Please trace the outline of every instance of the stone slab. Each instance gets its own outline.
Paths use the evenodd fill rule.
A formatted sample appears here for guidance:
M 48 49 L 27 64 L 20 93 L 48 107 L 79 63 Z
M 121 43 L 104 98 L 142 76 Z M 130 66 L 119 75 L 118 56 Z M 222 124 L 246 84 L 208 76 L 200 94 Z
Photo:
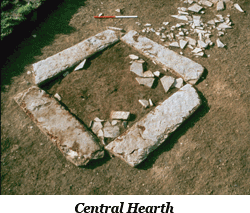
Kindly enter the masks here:
M 154 78 L 148 78 L 150 77 L 146 78 L 137 77 L 135 78 L 137 82 L 141 85 L 148 86 L 146 87 L 152 88 L 153 85 L 155 80 Z
M 64 155 L 67 159 L 77 166 L 82 166 L 87 164 L 90 160 L 104 157 L 104 152 L 103 148 L 99 145 L 97 137 L 87 130 L 83 124 L 82 124 L 52 97 L 38 87 L 37 86 L 33 86 L 28 89 L 18 94 L 14 99 L 18 104 L 27 114 L 40 129 L 44 133 L 48 136 Z
M 115 32 L 111 30 L 106 30 L 79 43 L 56 54 L 46 59 L 33 64 L 33 71 L 35 79 L 35 83 L 39 85 L 40 84 L 44 83 L 44 82 L 53 78 L 65 70 L 78 64 L 85 59 L 89 57 L 111 45 L 119 41 L 119 39 Z
M 134 167 L 140 164 L 144 160 L 146 159 L 148 155 L 165 141 L 169 137 L 170 133 L 174 132 L 192 113 L 194 113 L 201 103 L 200 99 L 196 91 L 190 84 L 187 84 L 163 102 L 145 116 L 124 133 L 106 146 L 105 145 L 105 149 L 126 162 L 131 166 Z
M 164 89 L 165 93 L 168 92 L 168 91 L 174 83 L 175 82 L 175 78 L 174 78 L 170 76 L 165 76 L 160 79 L 160 80 Z
M 113 121 L 114 119 L 117 120 L 127 120 L 129 118 L 130 114 L 130 112 L 122 111 L 112 111 L 110 116 Z
M 167 69 L 170 68 L 173 73 L 183 78 L 187 83 L 194 84 L 198 81 L 202 74 L 205 69 L 199 64 L 186 57 L 183 56 L 145 37 L 139 35 L 136 31 L 132 30 L 122 37 L 121 40 L 135 49 L 144 55 L 162 66 Z
M 133 72 L 139 76 L 141 76 L 142 78 L 143 74 L 143 64 L 139 62 L 135 61 L 131 64 L 130 69 L 130 71 Z

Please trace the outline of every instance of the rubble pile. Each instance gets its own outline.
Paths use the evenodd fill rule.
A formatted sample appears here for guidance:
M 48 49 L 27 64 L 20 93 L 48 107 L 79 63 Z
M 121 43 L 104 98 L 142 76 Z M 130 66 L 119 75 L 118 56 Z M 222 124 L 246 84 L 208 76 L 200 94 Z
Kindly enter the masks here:
M 222 48 L 226 46 L 220 39 L 223 36 L 227 34 L 227 30 L 232 28 L 233 24 L 230 18 L 230 13 L 225 16 L 220 14 L 216 14 L 212 19 L 205 21 L 205 10 L 207 9 L 214 10 L 218 12 L 231 8 L 238 10 L 240 12 L 244 12 L 241 7 L 237 4 L 233 4 L 233 2 L 229 0 L 186 0 L 182 1 L 188 5 L 185 7 L 177 7 L 177 13 L 170 16 L 182 22 L 172 25 L 168 22 L 163 22 L 161 27 L 157 29 L 153 28 L 151 24 L 147 23 L 143 25 L 139 25 L 144 27 L 140 32 L 147 33 L 154 33 L 159 36 L 161 41 L 165 42 L 165 46 L 170 47 L 179 48 L 182 50 L 189 47 L 191 53 L 195 56 L 198 57 L 206 56 L 205 50 L 210 48 L 216 45 L 218 48 Z M 180 52 L 181 56 L 184 52 Z M 208 58 L 211 55 L 207 55 Z

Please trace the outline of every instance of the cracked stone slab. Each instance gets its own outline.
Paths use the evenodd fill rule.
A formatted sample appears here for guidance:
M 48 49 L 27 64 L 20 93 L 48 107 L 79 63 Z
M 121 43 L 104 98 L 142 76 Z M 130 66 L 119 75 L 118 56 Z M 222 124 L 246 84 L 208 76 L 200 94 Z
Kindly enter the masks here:
M 42 132 L 46 134 L 59 149 L 64 155 L 66 159 L 70 161 L 77 166 L 86 165 L 90 160 L 104 157 L 104 152 L 103 148 L 99 145 L 97 137 L 87 130 L 85 126 L 78 121 L 73 115 L 62 106 L 53 98 L 43 90 L 36 86 L 33 86 L 28 89 L 18 94 L 14 99 L 17 103 L 27 114 L 39 128 Z
M 115 32 L 111 30 L 106 30 L 79 43 L 56 54 L 46 59 L 33 64 L 33 71 L 35 79 L 35 83 L 39 85 L 53 78 L 59 74 L 67 69 L 76 65 L 83 61 L 85 59 L 89 57 L 111 45 L 119 41 L 119 39 Z
M 122 41 L 131 46 L 145 56 L 149 58 L 157 63 L 161 65 L 166 69 L 170 69 L 173 73 L 183 78 L 187 83 L 194 84 L 198 81 L 204 71 L 204 67 L 188 58 L 177 53 L 151 40 L 145 37 L 140 36 L 136 31 L 132 30 L 121 38 Z M 150 46 L 150 48 L 144 48 Z
M 106 146 L 105 145 L 105 149 L 123 160 L 131 166 L 134 167 L 140 164 L 144 160 L 146 159 L 148 155 L 165 141 L 169 136 L 173 132 L 192 114 L 196 111 L 197 108 L 201 105 L 201 101 L 196 91 L 190 84 L 187 84 L 163 102 L 145 116 L 124 133 Z

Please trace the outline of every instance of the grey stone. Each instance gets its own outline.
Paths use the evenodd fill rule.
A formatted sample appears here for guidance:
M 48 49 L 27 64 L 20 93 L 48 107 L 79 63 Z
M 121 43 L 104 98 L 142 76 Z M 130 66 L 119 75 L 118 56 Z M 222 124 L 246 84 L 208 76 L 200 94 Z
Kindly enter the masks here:
M 200 106 L 201 102 L 198 95 L 196 91 L 190 84 L 187 84 L 171 96 L 136 123 L 129 129 L 123 134 L 107 145 L 104 148 L 116 156 L 120 158 L 133 167 L 139 165 L 142 161 L 146 159 L 148 155 L 164 142 L 169 136 L 173 132 L 192 114 L 196 111 L 196 109 Z
M 174 87 L 179 88 L 181 88 L 183 85 L 183 79 L 181 78 L 177 78 L 179 79 L 175 79 L 174 86 Z
M 223 48 L 225 45 L 219 40 L 221 39 L 217 39 L 216 42 L 216 43 L 219 48 Z
M 123 31 L 123 28 L 114 27 L 108 26 L 107 29 L 119 31 Z
M 112 126 L 116 125 L 119 121 L 117 120 L 112 120 L 111 123 Z
M 173 42 L 168 45 L 171 47 L 179 47 L 179 46 L 178 42 Z
M 36 124 L 42 132 L 46 134 L 65 156 L 69 161 L 78 166 L 86 165 L 90 160 L 95 159 L 101 158 L 104 156 L 104 152 L 99 143 L 98 138 L 86 129 L 84 125 L 83 125 L 62 106 L 53 98 L 43 90 L 36 86 L 33 86 L 28 89 L 17 95 L 14 99 L 27 114 Z
M 149 101 L 148 100 L 144 100 L 140 99 L 139 102 L 144 108 L 147 108 L 149 105 Z
M 224 29 L 228 29 L 232 28 L 232 27 L 225 23 L 222 23 L 218 25 L 218 28 Z
M 155 71 L 153 74 L 157 77 L 159 77 L 161 73 L 159 71 Z
M 53 78 L 63 71 L 71 67 L 76 65 L 85 59 L 89 57 L 111 45 L 119 41 L 119 39 L 114 31 L 110 30 L 106 30 L 79 43 L 52 56 L 46 59 L 33 64 L 33 71 L 35 78 L 35 84 L 41 84 L 48 80 Z
M 190 45 L 196 46 L 196 40 L 190 37 L 186 37 L 187 40 Z
M 200 40 L 198 40 L 198 45 L 201 49 L 202 48 L 206 49 L 208 46 L 208 44 Z
M 245 11 L 243 10 L 242 9 L 239 5 L 239 4 L 236 3 L 235 5 L 234 3 L 234 6 L 238 11 L 243 12 Z
M 171 16 L 180 20 L 188 21 L 188 20 L 187 16 L 183 15 L 171 15 Z
M 153 78 L 154 76 L 154 75 L 151 71 L 147 71 L 143 73 L 143 77 L 148 78 Z
M 205 0 L 201 0 L 201 4 L 206 6 L 211 7 L 213 6 L 213 3 L 209 1 Z
M 147 86 L 147 87 L 151 88 L 153 85 L 155 79 L 153 78 L 142 78 L 138 77 L 136 78 L 135 78 L 137 82 L 141 85 Z
M 58 101 L 61 101 L 61 97 L 60 96 L 57 92 L 54 96 Z
M 217 11 L 219 11 L 224 10 L 225 6 L 224 8 L 224 2 L 223 1 L 219 1 L 217 4 L 217 8 L 216 6 Z
M 199 12 L 204 8 L 199 5 L 195 3 L 196 4 L 191 5 L 193 6 L 188 7 L 188 10 L 194 12 L 198 13 Z
M 83 69 L 85 65 L 86 61 L 86 59 L 84 59 L 75 69 L 74 71 L 77 71 Z
M 107 120 L 104 124 L 104 127 L 109 127 L 113 125 L 108 121 Z
M 143 77 L 143 64 L 141 63 L 136 62 L 138 61 L 134 61 L 131 65 L 130 67 L 130 71 L 133 72 L 139 76 Z
M 113 120 L 128 120 L 130 115 L 130 112 L 122 111 L 111 111 L 110 119 L 111 118 Z
M 181 49 L 184 49 L 186 46 L 188 42 L 183 40 L 180 40 L 179 43 Z
M 175 82 L 175 78 L 174 78 L 170 76 L 165 76 L 160 79 L 160 80 L 163 86 L 165 92 L 169 92 L 168 91 L 174 83 Z
M 170 68 L 170 71 L 173 71 L 174 74 L 178 74 L 179 75 L 187 82 L 193 84 L 195 84 L 198 80 L 202 74 L 204 70 L 204 68 L 199 64 L 186 57 L 182 56 L 175 52 L 149 39 L 145 37 L 139 35 L 137 33 L 137 32 L 133 30 L 124 35 L 121 39 L 121 40 L 134 48 L 147 57 L 159 64 L 163 66 L 162 67 L 166 69 Z M 144 47 L 150 45 L 152 49 L 146 49 L 145 51 Z M 136 42 L 134 39 L 134 35 L 138 35 Z
M 154 106 L 154 105 L 151 99 L 149 99 L 149 104 L 151 107 Z
M 201 26 L 201 16 L 197 16 L 193 15 L 193 20 L 194 26 L 199 27 Z
M 140 57 L 133 54 L 131 54 L 130 53 L 129 58 L 133 60 L 138 60 L 139 58 Z
M 104 127 L 103 126 L 101 122 L 95 122 L 97 121 L 93 122 L 92 127 L 91 128 L 94 133 L 97 134 L 100 129 Z
M 120 130 L 118 126 L 107 126 L 109 127 L 104 127 L 103 129 L 103 133 L 105 138 L 114 138 L 118 136 L 119 136 L 120 132 Z
M 211 20 L 207 22 L 207 23 L 211 25 L 215 25 L 215 23 L 214 19 Z

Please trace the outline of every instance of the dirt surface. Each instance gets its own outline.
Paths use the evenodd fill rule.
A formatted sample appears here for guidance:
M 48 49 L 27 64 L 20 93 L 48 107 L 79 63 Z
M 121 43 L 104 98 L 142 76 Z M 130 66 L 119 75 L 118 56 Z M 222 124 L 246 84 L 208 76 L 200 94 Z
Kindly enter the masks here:
M 102 1 L 86 1 L 66 0 L 42 22 L 38 24 L 31 34 L 15 47 L 6 46 L 12 53 L 5 55 L 1 73 L 1 194 L 8 194 L 250 194 L 250 155 L 249 151 L 250 131 L 250 90 L 249 86 L 250 70 L 250 43 L 249 18 L 250 5 L 248 0 L 237 1 L 246 12 L 242 13 L 228 8 L 219 14 L 230 14 L 234 25 L 221 40 L 228 46 L 221 49 L 214 47 L 206 51 L 211 57 L 196 58 L 188 54 L 187 50 L 183 51 L 186 56 L 201 64 L 206 68 L 206 72 L 196 86 L 204 104 L 175 132 L 137 168 L 133 168 L 117 158 L 110 158 L 107 154 L 104 159 L 93 162 L 88 167 L 76 167 L 65 159 L 61 153 L 43 133 L 34 124 L 12 99 L 15 95 L 34 84 L 32 76 L 26 73 L 31 70 L 31 65 L 106 29 L 106 26 L 122 27 L 127 31 L 133 29 L 138 31 L 143 29 L 134 22 L 151 23 L 155 28 L 160 27 L 163 21 L 178 22 L 169 16 L 177 13 L 177 7 L 186 5 L 180 1 L 163 0 L 153 1 Z M 106 15 L 114 15 L 117 8 L 124 8 L 124 15 L 138 15 L 138 19 L 106 20 L 96 20 L 92 17 L 102 12 Z M 99 58 L 95 58 L 89 68 L 96 66 L 94 62 L 101 61 L 108 66 L 119 66 L 114 62 L 106 61 L 104 54 Z M 72 77 L 71 84 L 83 71 L 69 74 L 65 79 Z M 163 44 L 155 34 L 148 35 L 148 37 L 159 43 Z M 123 69 L 127 69 L 128 60 L 120 65 Z M 212 7 L 208 15 L 218 14 Z M 117 52 L 118 56 L 127 56 L 126 52 Z M 89 76 L 98 77 L 91 72 Z M 129 86 L 124 84 L 125 89 Z

